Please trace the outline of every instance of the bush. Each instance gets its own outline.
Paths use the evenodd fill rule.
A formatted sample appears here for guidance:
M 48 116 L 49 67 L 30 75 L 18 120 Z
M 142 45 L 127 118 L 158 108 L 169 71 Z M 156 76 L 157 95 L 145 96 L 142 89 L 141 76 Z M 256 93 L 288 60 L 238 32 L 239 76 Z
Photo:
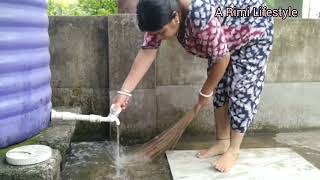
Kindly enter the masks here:
M 49 0 L 49 5 L 48 12 L 49 10 L 49 15 L 56 16 L 54 15 L 65 16 L 103 16 L 116 13 L 118 12 L 118 5 L 117 0 L 79 0 L 72 2 L 64 0 Z

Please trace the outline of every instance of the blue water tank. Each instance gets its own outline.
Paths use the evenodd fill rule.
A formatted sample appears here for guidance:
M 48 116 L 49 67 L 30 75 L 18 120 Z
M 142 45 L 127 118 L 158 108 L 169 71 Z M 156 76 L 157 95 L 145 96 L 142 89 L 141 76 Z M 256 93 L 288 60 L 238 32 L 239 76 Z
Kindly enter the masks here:
M 38 134 L 42 131 L 47 128 L 50 120 L 51 108 L 51 96 L 52 92 L 50 84 L 51 78 L 50 64 L 48 27 L 47 0 L 0 0 L 0 148 L 2 148 L 21 142 Z

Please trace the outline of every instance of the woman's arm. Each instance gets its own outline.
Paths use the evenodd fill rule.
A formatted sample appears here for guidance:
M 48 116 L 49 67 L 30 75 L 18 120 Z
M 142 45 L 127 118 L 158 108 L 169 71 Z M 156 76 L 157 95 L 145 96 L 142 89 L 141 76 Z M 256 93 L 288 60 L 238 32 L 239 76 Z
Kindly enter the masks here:
M 212 93 L 216 88 L 218 84 L 222 78 L 227 68 L 230 61 L 230 57 L 229 53 L 226 55 L 213 66 L 209 72 L 209 73 L 208 77 L 201 90 L 202 93 L 208 95 Z
M 127 76 L 126 80 L 125 80 L 121 89 L 124 90 L 131 92 L 135 89 L 138 84 L 148 70 L 155 59 L 158 50 L 156 49 L 140 49 L 133 63 L 130 71 L 128 75 Z

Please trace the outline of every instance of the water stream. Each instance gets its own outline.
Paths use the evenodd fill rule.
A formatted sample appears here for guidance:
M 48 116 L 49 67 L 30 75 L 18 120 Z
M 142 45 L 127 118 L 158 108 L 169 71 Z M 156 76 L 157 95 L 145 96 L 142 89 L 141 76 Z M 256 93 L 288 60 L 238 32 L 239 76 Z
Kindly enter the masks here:
M 116 166 L 116 176 L 119 177 L 121 176 L 121 172 L 120 157 L 120 126 L 118 125 L 116 125 L 117 137 L 116 154 L 115 152 L 116 156 L 115 160 L 116 162 L 115 161 Z

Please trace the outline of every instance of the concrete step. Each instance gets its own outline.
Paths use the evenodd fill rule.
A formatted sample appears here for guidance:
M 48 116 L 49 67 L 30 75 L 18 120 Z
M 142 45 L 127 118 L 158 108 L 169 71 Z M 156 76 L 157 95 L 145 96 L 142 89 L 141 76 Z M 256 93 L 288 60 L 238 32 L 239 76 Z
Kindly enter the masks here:
M 51 122 L 50 127 L 38 135 L 26 141 L 10 147 L 4 149 L 0 149 L 0 180 L 56 180 L 60 179 L 60 172 L 64 167 L 65 161 L 68 154 L 70 150 L 70 145 L 71 141 L 75 128 L 76 122 L 72 121 L 61 121 L 57 120 Z M 5 153 L 11 149 L 25 145 L 30 145 L 33 144 L 41 144 L 50 146 L 53 150 L 52 158 L 44 162 L 35 165 L 25 166 L 12 166 L 6 163 L 5 157 Z M 80 108 L 74 107 L 75 108 L 65 107 L 56 107 L 55 110 L 60 111 L 65 111 L 77 113 L 81 113 Z

